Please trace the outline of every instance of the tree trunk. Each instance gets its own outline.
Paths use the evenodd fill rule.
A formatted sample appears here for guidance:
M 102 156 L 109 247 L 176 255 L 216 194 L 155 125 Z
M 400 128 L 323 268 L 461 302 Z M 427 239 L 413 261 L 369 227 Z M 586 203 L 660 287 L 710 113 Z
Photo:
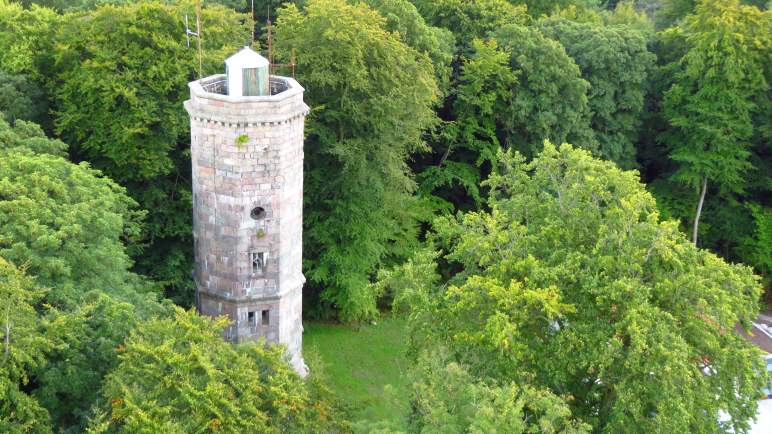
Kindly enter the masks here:
M 703 206 L 707 188 L 707 177 L 703 177 L 701 190 L 700 197 L 697 208 L 696 214 L 694 219 L 693 228 L 692 240 L 695 246 L 697 245 L 698 241 L 698 232 L 699 222 Z

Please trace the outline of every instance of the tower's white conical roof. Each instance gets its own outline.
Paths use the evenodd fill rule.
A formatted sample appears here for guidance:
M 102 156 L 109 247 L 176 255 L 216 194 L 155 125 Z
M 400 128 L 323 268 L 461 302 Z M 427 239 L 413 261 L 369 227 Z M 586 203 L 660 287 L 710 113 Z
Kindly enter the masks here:
M 229 69 L 234 70 L 238 69 L 255 68 L 267 67 L 269 64 L 268 60 L 247 46 L 246 46 L 235 54 L 225 60 L 225 62 Z

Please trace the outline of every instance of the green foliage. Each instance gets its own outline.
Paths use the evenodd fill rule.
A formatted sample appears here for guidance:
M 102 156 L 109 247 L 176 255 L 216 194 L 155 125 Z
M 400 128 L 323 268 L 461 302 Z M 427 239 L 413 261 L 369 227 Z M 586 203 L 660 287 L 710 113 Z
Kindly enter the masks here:
M 321 304 L 335 309 L 342 320 L 358 320 L 376 314 L 376 294 L 367 290 L 370 277 L 378 265 L 390 257 L 408 254 L 415 239 L 418 202 L 411 194 L 415 186 L 405 162 L 411 153 L 423 149 L 422 132 L 437 121 L 432 109 L 438 95 L 432 64 L 427 56 L 404 44 L 397 34 L 386 31 L 386 21 L 364 4 L 351 5 L 341 0 L 315 0 L 307 2 L 303 12 L 291 4 L 280 10 L 276 30 L 276 48 L 287 57 L 293 48 L 298 54 L 298 80 L 308 88 L 305 98 L 313 110 L 307 122 L 309 133 L 306 144 L 304 235 L 305 273 L 318 292 L 321 287 Z
M 50 70 L 53 35 L 62 18 L 49 9 L 36 6 L 26 9 L 16 2 L 8 0 L 0 0 L 0 111 L 5 112 L 6 119 L 11 122 L 22 119 L 50 125 L 48 117 L 49 98 L 45 91 L 45 79 Z
M 637 9 L 633 1 L 626 0 L 618 3 L 613 11 L 606 11 L 602 14 L 604 23 L 610 26 L 625 26 L 629 28 L 637 30 L 648 37 L 652 37 L 654 33 L 654 24 L 645 11 Z
M 173 7 L 150 2 L 120 7 L 105 6 L 87 15 L 69 15 L 58 36 L 55 55 L 56 69 L 57 128 L 63 138 L 98 167 L 120 182 L 149 179 L 170 173 L 174 166 L 171 153 L 187 132 L 187 117 L 180 104 L 188 97 L 187 81 L 193 78 L 198 66 L 195 52 L 186 48 L 179 35 L 185 31 L 179 17 L 186 12 L 185 7 Z M 207 26 L 206 40 L 205 72 L 220 72 L 222 61 L 245 36 L 246 29 L 239 23 L 240 15 L 217 7 L 205 8 L 202 20 Z
M 678 24 L 678 22 L 693 11 L 697 2 L 696 0 L 663 0 L 661 5 L 656 12 L 654 16 L 658 28 L 663 29 Z
M 742 190 L 745 173 L 749 170 L 748 155 L 749 140 L 753 131 L 751 116 L 756 108 L 752 96 L 768 88 L 763 71 L 765 50 L 770 50 L 769 19 L 756 8 L 741 6 L 734 0 L 700 3 L 695 14 L 687 19 L 684 29 L 688 51 L 679 62 L 681 68 L 672 87 L 665 96 L 664 109 L 667 118 L 675 128 L 663 138 L 671 147 L 671 158 L 680 164 L 674 178 L 696 188 L 705 176 L 723 192 L 737 192 Z
M 25 9 L 19 3 L 7 0 L 0 0 L 0 71 L 10 74 L 24 74 L 37 83 L 50 66 L 46 64 L 52 48 L 53 34 L 61 19 L 53 10 L 34 5 L 29 9 Z
M 573 22 L 578 23 L 602 24 L 604 22 L 602 12 L 595 9 L 578 7 L 575 5 L 568 5 L 568 6 L 557 9 L 548 15 L 551 19 L 566 19 Z M 542 20 L 549 18 L 546 16 L 544 16 L 539 19 Z
M 130 263 L 122 241 L 136 237 L 141 213 L 135 210 L 136 203 L 126 196 L 125 190 L 84 163 L 77 165 L 53 155 L 19 151 L 13 147 L 6 149 L 0 148 L 0 255 L 16 263 L 26 264 L 41 285 L 52 288 L 46 299 L 51 303 L 66 305 L 82 294 L 97 287 L 111 292 L 123 288 L 132 277 L 128 271 Z M 62 152 L 61 143 L 40 137 L 21 139 L 20 144 L 31 143 L 33 148 L 47 152 Z M 12 131 L 19 137 L 26 135 L 25 130 L 36 133 L 30 124 L 19 121 L 23 126 Z
M 516 6 L 506 0 L 415 0 L 414 3 L 417 8 L 430 24 L 450 30 L 455 35 L 459 45 L 468 46 L 473 39 L 486 37 L 489 33 L 506 24 L 527 22 L 526 8 L 522 6 Z
M 747 431 L 749 419 L 754 415 L 759 383 L 765 373 L 757 349 L 732 331 L 738 322 L 747 327 L 757 313 L 761 287 L 749 267 L 730 264 L 688 242 L 673 221 L 660 221 L 654 199 L 639 182 L 635 173 L 618 170 L 612 163 L 595 160 L 587 152 L 564 145 L 557 149 L 547 142 L 544 151 L 530 163 L 510 152 L 499 155 L 499 170 L 485 182 L 492 192 L 488 200 L 490 210 L 437 219 L 432 237 L 446 285 L 437 285 L 424 278 L 398 298 L 408 298 L 411 308 L 411 345 L 414 355 L 431 348 L 447 348 L 450 360 L 461 364 L 476 382 L 527 385 L 546 389 L 567 400 L 574 416 L 602 432 L 715 432 L 718 410 L 730 414 L 735 432 Z M 415 257 L 421 268 L 431 269 L 432 254 Z
M 448 359 L 445 353 L 424 354 L 420 359 L 414 374 L 416 380 L 413 384 L 414 391 L 412 412 L 410 416 L 410 432 L 423 433 L 441 432 L 446 433 L 530 433 L 534 432 L 576 434 L 590 432 L 589 425 L 572 420 L 570 407 L 557 396 L 546 390 L 538 390 L 531 386 L 519 386 L 513 383 L 501 385 L 484 383 L 470 375 L 464 367 Z
M 443 144 L 447 147 L 443 157 L 437 165 L 426 168 L 420 175 L 421 187 L 420 192 L 426 196 L 433 194 L 440 196 L 438 189 L 445 188 L 461 187 L 479 208 L 482 201 L 479 191 L 479 184 L 482 178 L 481 166 L 487 162 L 492 162 L 500 145 L 498 138 L 498 115 L 505 113 L 510 108 L 512 88 L 517 84 L 517 76 L 509 66 L 510 51 L 499 50 L 495 41 L 486 42 L 476 39 L 471 43 L 475 54 L 464 62 L 454 103 L 454 114 L 456 119 L 443 125 L 445 135 Z M 452 209 L 452 204 L 440 202 L 435 208 Z
M 512 0 L 511 2 L 515 4 L 523 4 L 527 6 L 527 9 L 530 15 L 534 17 L 539 17 L 551 14 L 561 9 L 572 8 L 576 10 L 585 10 L 590 11 L 602 2 L 599 0 Z
M 182 304 L 192 303 L 190 276 L 192 249 L 188 142 L 188 118 L 181 104 L 190 94 L 186 84 L 197 76 L 198 62 L 195 50 L 185 47 L 183 14 L 193 15 L 192 4 L 166 5 L 156 2 L 141 2 L 122 6 L 104 6 L 88 14 L 69 14 L 57 35 L 55 54 L 55 77 L 50 85 L 56 96 L 56 126 L 63 139 L 72 146 L 74 153 L 126 187 L 133 198 L 145 209 L 152 211 L 143 229 L 148 244 L 138 262 L 138 269 L 164 284 L 168 294 Z M 204 59 L 203 74 L 221 72 L 223 59 L 249 38 L 248 27 L 241 14 L 215 5 L 202 10 Z
M 235 433 L 253 431 L 257 426 L 264 433 L 297 432 L 330 432 L 340 427 L 327 417 L 332 412 L 326 402 L 311 395 L 303 382 L 283 359 L 283 348 L 276 346 L 265 348 L 262 343 L 234 345 L 223 340 L 222 329 L 228 324 L 226 319 L 215 320 L 176 308 L 172 316 L 147 322 L 136 328 L 120 350 L 119 363 L 108 375 L 102 390 L 103 400 L 91 425 L 90 432 L 192 432 L 210 430 Z
M 615 162 L 622 168 L 633 168 L 636 164 L 636 154 L 634 145 L 637 138 L 644 101 L 648 73 L 653 66 L 655 56 L 648 51 L 645 34 L 626 26 L 606 26 L 588 23 L 578 23 L 560 18 L 540 21 L 539 27 L 544 35 L 560 42 L 582 71 L 582 75 L 590 84 L 588 95 L 589 108 L 592 112 L 591 126 L 599 143 L 598 155 Z
M 240 134 L 242 135 L 237 136 L 235 142 L 235 146 L 240 150 L 242 150 L 249 140 L 249 136 L 245 134 Z
M 540 150 L 542 141 L 546 139 L 558 142 L 569 141 L 583 144 L 586 148 L 595 150 L 596 144 L 589 123 L 591 115 L 588 105 L 587 94 L 590 88 L 589 83 L 582 79 L 580 69 L 558 42 L 547 38 L 534 28 L 517 25 L 508 25 L 497 30 L 493 35 L 501 47 L 510 53 L 510 66 L 517 77 L 517 82 L 506 96 L 508 104 L 506 111 L 494 114 L 508 146 L 531 156 Z
M 7 121 L 12 122 L 18 119 L 29 120 L 40 120 L 46 109 L 46 101 L 42 90 L 38 85 L 30 81 L 26 75 L 18 74 L 9 74 L 0 70 L 0 112 L 3 112 Z
M 67 150 L 67 145 L 60 140 L 47 138 L 44 132 L 40 126 L 36 124 L 22 120 L 16 120 L 13 127 L 0 116 L 0 152 L 9 152 L 17 154 L 21 153 L 30 154 L 48 154 L 62 157 L 66 156 Z
M 478 184 L 495 161 L 495 155 L 500 148 L 513 148 L 529 156 L 538 152 L 545 137 L 558 141 L 571 140 L 586 144 L 589 149 L 597 150 L 590 124 L 592 114 L 589 108 L 587 94 L 590 89 L 589 83 L 582 78 L 579 68 L 560 43 L 546 37 L 536 28 L 515 24 L 508 24 L 493 32 L 491 41 L 473 40 L 470 47 L 471 55 L 462 59 L 460 75 L 452 104 L 452 115 L 454 119 L 443 124 L 435 153 L 441 156 L 436 166 L 426 168 L 420 175 L 421 193 L 426 196 L 433 194 L 434 209 L 476 209 L 483 203 Z
M 117 349 L 140 321 L 168 314 L 171 308 L 157 303 L 153 295 L 142 295 L 130 291 L 118 296 L 110 296 L 98 291 L 93 291 L 78 299 L 78 305 L 68 312 L 51 311 L 46 318 L 45 333 L 57 346 L 46 355 L 46 363 L 35 371 L 38 387 L 33 394 L 49 412 L 56 426 L 81 431 L 88 425 L 89 409 L 96 402 L 105 375 L 118 364 Z
M 756 204 L 748 205 L 753 219 L 752 232 L 742 240 L 739 250 L 739 254 L 743 261 L 752 265 L 769 280 L 772 276 L 772 249 L 769 248 L 772 246 L 772 208 L 768 207 L 763 207 Z
M 63 13 L 85 12 L 97 9 L 108 5 L 117 6 L 121 6 L 139 3 L 146 0 L 21 0 L 21 3 L 27 5 L 38 5 L 53 9 Z M 246 0 L 208 0 L 205 4 L 218 4 L 232 9 L 243 10 L 248 6 Z M 177 0 L 161 0 L 161 3 L 173 5 L 179 3 Z M 260 0 L 256 2 L 256 7 L 259 7 Z
M 449 30 L 427 25 L 415 6 L 409 0 L 367 0 L 366 3 L 386 19 L 386 30 L 399 34 L 402 41 L 406 44 L 429 57 L 434 65 L 435 75 L 439 87 L 445 94 L 450 86 L 451 64 L 454 52 L 454 36 Z
M 115 348 L 141 318 L 160 311 L 152 293 L 147 293 L 146 283 L 128 271 L 130 264 L 123 242 L 137 236 L 140 213 L 135 210 L 136 203 L 126 196 L 123 189 L 84 163 L 76 165 L 58 156 L 66 153 L 66 145 L 60 141 L 46 138 L 40 126 L 17 119 L 14 129 L 0 119 L 0 255 L 22 264 L 38 275 L 37 282 L 51 288 L 44 301 L 64 308 L 46 312 L 40 307 L 42 293 L 24 285 L 26 301 L 13 294 L 1 298 L 13 312 L 30 316 L 23 322 L 18 319 L 11 321 L 19 327 L 34 325 L 37 335 L 31 330 L 24 331 L 25 338 L 36 339 L 41 343 L 35 363 L 30 363 L 21 385 L 34 375 L 35 386 L 31 396 L 16 390 L 13 381 L 1 384 L 11 404 L 30 413 L 13 416 L 35 418 L 37 423 L 17 421 L 14 430 L 45 430 L 50 418 L 57 427 L 84 429 L 87 410 L 94 401 L 106 371 L 116 363 Z M 96 288 L 110 292 L 110 296 L 92 289 Z
M 669 148 L 669 155 L 676 167 L 671 179 L 699 191 L 699 203 L 693 226 L 695 243 L 701 207 L 707 189 L 726 197 L 743 192 L 748 182 L 748 173 L 754 168 L 749 160 L 754 129 L 754 116 L 759 108 L 757 95 L 766 93 L 769 89 L 764 70 L 772 45 L 770 34 L 770 13 L 763 13 L 754 7 L 742 6 L 735 0 L 700 2 L 694 14 L 686 18 L 683 27 L 676 31 L 685 41 L 687 51 L 677 62 L 678 71 L 673 84 L 664 96 L 663 113 L 672 127 L 661 135 L 661 139 Z
M 44 292 L 35 286 L 32 279 L 0 255 L 0 337 L 2 348 L 0 352 L 0 431 L 11 433 L 34 432 L 51 432 L 48 413 L 38 402 L 19 388 L 29 383 L 32 370 L 45 363 L 45 354 L 53 344 L 43 333 L 34 307 L 43 296 Z

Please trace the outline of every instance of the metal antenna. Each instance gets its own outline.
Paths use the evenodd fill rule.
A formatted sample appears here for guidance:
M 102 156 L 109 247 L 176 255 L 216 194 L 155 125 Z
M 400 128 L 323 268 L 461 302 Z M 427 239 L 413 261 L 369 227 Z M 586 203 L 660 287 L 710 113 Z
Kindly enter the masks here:
M 294 47 L 291 51 L 290 63 L 286 64 L 278 64 L 274 63 L 273 41 L 272 34 L 272 29 L 273 25 L 270 19 L 270 4 L 267 9 L 268 20 L 267 21 L 267 37 L 269 69 L 269 82 L 270 78 L 271 72 L 275 69 L 279 67 L 290 67 L 292 72 L 292 78 L 295 79 L 295 72 L 296 62 L 295 51 Z
M 197 42 L 197 46 L 199 65 L 199 80 L 203 78 L 202 75 L 202 57 L 203 59 L 202 50 L 202 40 L 201 17 L 201 0 L 196 0 L 196 24 Z
M 190 48 L 190 36 L 198 37 L 198 33 L 191 30 L 190 31 L 188 20 L 188 16 L 186 13 L 184 18 L 185 22 L 186 40 L 186 47 Z
M 254 4 L 254 0 L 251 0 L 251 40 L 250 44 L 254 42 L 255 38 L 255 15 Z
M 197 48 L 199 65 L 198 72 L 199 79 L 203 78 L 202 77 L 202 43 L 201 20 L 201 5 L 200 0 L 196 0 L 196 31 L 192 31 L 189 27 L 188 16 L 186 13 L 185 20 L 186 45 L 189 49 L 190 45 L 190 36 L 195 37 L 197 41 Z

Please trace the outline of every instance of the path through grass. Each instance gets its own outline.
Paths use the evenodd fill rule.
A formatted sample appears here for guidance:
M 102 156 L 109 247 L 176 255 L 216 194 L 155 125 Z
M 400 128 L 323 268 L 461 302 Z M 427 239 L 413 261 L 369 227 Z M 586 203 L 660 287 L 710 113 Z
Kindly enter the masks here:
M 386 423 L 391 428 L 403 430 L 408 407 L 409 383 L 407 376 L 407 362 L 404 356 L 404 320 L 390 317 L 379 321 L 376 325 L 366 325 L 357 329 L 348 326 L 316 323 L 306 323 L 303 341 L 303 351 L 313 360 L 316 355 L 323 363 L 325 376 L 329 385 L 344 402 L 353 409 L 352 421 L 361 421 L 360 430 L 370 423 Z

